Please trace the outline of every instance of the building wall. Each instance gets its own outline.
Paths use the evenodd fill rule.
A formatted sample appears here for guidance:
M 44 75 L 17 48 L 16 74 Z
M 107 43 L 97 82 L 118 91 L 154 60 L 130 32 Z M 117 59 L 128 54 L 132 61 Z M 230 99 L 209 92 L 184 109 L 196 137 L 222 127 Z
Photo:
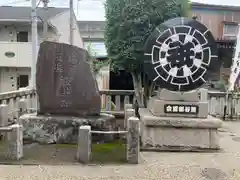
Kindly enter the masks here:
M 32 38 L 31 28 L 31 24 L 27 23 L 16 23 L 14 24 L 0 24 L 0 67 L 31 67 L 31 61 L 32 57 L 31 44 Z M 51 19 L 51 23 L 56 27 L 48 27 L 48 40 L 53 41 L 58 41 L 64 43 L 69 43 L 69 25 L 68 27 L 70 17 L 69 16 L 69 10 Z M 74 19 L 74 45 L 81 47 L 83 47 L 83 41 L 80 34 L 78 25 L 76 19 Z M 28 32 L 28 42 L 17 42 L 17 33 L 23 31 Z M 38 35 L 39 45 L 43 40 L 43 26 L 38 26 Z M 7 52 L 15 53 L 13 57 L 9 57 L 4 54 Z
M 30 74 L 31 72 L 30 68 L 5 68 L 1 67 L 0 70 L 0 91 L 1 93 L 11 91 L 13 91 L 17 90 L 17 77 L 20 75 L 28 75 L 29 79 L 30 78 Z
M 232 9 L 226 10 L 216 9 L 205 7 L 194 7 L 194 5 L 193 4 L 192 11 L 192 16 L 196 16 L 198 21 L 202 22 L 205 25 L 210 29 L 216 39 L 229 39 L 229 37 L 224 36 L 223 29 L 224 31 L 224 25 L 231 23 L 235 23 L 234 24 L 236 27 L 239 22 L 240 24 L 240 9 L 238 10 L 230 10 Z
M 240 22 L 240 8 L 233 8 L 224 6 L 220 7 L 214 7 L 205 6 L 201 5 L 201 7 L 197 6 L 196 8 L 193 4 L 192 11 L 192 16 L 196 16 L 198 21 L 202 22 L 202 23 L 208 27 L 213 34 L 215 38 L 216 39 L 227 40 L 231 40 L 236 39 L 236 37 L 238 30 L 238 25 Z M 230 74 L 231 65 L 233 54 L 234 51 L 230 48 L 224 47 L 226 48 L 220 47 L 218 57 L 222 64 L 222 66 L 219 73 L 220 77 L 220 81 L 226 81 L 226 77 Z M 236 31 L 235 35 L 233 36 L 226 35 L 226 30 L 225 30 L 227 26 L 235 27 Z
M 104 38 L 105 22 L 106 21 L 79 21 L 78 23 L 79 29 L 81 33 L 82 38 L 85 40 L 83 41 L 102 40 L 103 42 Z
M 100 90 L 103 89 L 109 89 L 109 66 L 104 66 L 106 67 L 102 67 L 96 77 L 96 78 L 98 85 L 98 86 Z
M 60 14 L 52 18 L 50 21 L 53 26 L 57 27 L 58 35 L 57 33 L 58 38 L 58 42 L 70 44 L 69 40 L 70 30 L 69 26 L 70 14 L 70 12 L 68 11 L 65 12 Z M 83 48 L 84 47 L 82 37 L 81 37 L 78 25 L 76 18 L 74 18 L 73 29 L 73 45 L 77 46 L 81 48 Z
M 109 71 L 110 67 L 109 66 L 105 66 L 101 68 L 99 72 L 96 76 L 97 83 L 99 88 L 99 90 L 108 89 L 110 89 L 109 83 L 110 81 L 110 69 Z M 106 95 L 102 95 L 101 98 L 102 107 L 105 107 L 106 103 Z
M 31 67 L 32 51 L 32 46 L 31 42 L 32 40 L 31 35 L 32 37 L 31 30 L 31 26 L 28 24 L 24 25 L 18 24 L 14 24 L 16 25 L 0 25 L 0 59 L 1 59 L 0 63 L 0 67 Z M 17 33 L 22 31 L 27 32 L 28 32 L 28 42 L 17 42 Z M 43 28 L 38 26 L 39 42 L 37 43 L 41 43 L 43 40 Z M 48 37 L 51 37 L 52 39 L 56 38 L 56 34 L 52 28 L 48 28 Z M 7 52 L 15 53 L 13 57 L 9 57 L 4 54 Z
M 0 41 L 9 42 L 16 42 L 17 40 L 17 33 L 21 31 L 27 31 L 28 33 L 28 41 L 31 42 L 32 40 L 31 25 L 29 24 L 24 25 L 18 24 L 14 24 L 16 25 L 0 25 Z M 43 29 L 42 27 L 38 27 L 39 42 L 41 42 L 43 39 Z M 48 37 L 56 37 L 56 35 L 53 29 L 52 28 L 48 28 Z
M 31 30 L 31 25 L 27 23 L 24 25 L 20 24 L 10 25 L 0 25 L 0 60 L 1 58 L 0 67 L 0 92 L 5 92 L 17 90 L 17 77 L 20 75 L 28 75 L 30 82 L 31 69 L 30 71 L 32 54 L 31 53 L 31 35 L 32 37 Z M 60 14 L 50 20 L 53 26 L 57 27 L 57 32 L 54 28 L 48 27 L 48 40 L 52 41 L 56 41 L 64 43 L 69 43 L 69 28 L 68 23 L 69 25 L 70 14 L 68 10 L 67 12 Z M 83 41 L 80 34 L 78 27 L 77 21 L 78 20 L 74 19 L 74 42 L 73 44 L 79 47 L 83 47 Z M 28 31 L 28 42 L 17 42 L 17 31 Z M 39 43 L 43 41 L 43 28 L 38 26 Z M 7 57 L 4 55 L 6 51 L 14 52 L 15 56 L 11 58 Z M 58 32 L 58 34 L 55 33 Z

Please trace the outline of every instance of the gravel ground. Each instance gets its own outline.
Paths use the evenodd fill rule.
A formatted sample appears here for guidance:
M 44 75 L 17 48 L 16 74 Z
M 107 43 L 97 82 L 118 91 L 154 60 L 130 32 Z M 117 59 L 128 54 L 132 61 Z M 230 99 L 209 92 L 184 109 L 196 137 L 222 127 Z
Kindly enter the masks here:
M 240 122 L 229 122 L 224 123 L 224 127 L 220 130 L 222 151 L 217 153 L 171 153 L 163 152 L 159 153 L 151 152 L 141 152 L 141 163 L 138 165 L 108 165 L 102 166 L 98 165 L 94 166 L 72 165 L 57 166 L 41 165 L 42 166 L 4 165 L 0 165 L 0 179 L 19 180 L 78 180 L 133 180 L 131 179 L 138 180 L 240 180 Z

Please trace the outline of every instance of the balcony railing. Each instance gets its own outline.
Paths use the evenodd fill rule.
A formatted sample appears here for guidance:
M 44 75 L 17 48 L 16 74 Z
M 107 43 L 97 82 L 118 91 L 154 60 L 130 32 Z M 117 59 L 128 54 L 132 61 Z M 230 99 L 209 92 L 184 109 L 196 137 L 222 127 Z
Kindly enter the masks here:
M 33 90 L 21 90 L 17 91 L 3 93 L 0 93 L 0 116 L 1 114 L 1 106 L 7 106 L 8 118 L 10 122 L 18 118 L 21 113 L 20 104 L 22 100 L 26 101 L 26 109 L 30 112 L 36 110 L 35 97 L 36 99 L 36 92 Z M 124 104 L 129 103 L 134 103 L 134 90 L 101 90 L 100 92 L 102 99 L 102 111 L 105 112 L 112 113 L 116 115 L 123 115 L 123 110 Z M 226 101 L 226 93 L 222 92 L 208 92 L 209 100 L 209 114 L 215 116 L 220 117 L 224 117 L 224 108 Z M 231 117 L 235 119 L 240 116 L 240 93 L 236 93 L 234 94 L 230 94 L 227 103 L 227 117 L 231 119 Z

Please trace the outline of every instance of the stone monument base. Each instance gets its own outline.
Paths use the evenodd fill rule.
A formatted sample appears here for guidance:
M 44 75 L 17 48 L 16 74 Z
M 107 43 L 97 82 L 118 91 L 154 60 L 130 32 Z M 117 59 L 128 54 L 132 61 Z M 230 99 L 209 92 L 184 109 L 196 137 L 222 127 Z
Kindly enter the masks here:
M 145 150 L 168 151 L 197 151 L 212 150 L 216 150 L 220 149 L 218 133 L 218 128 L 220 128 L 222 124 L 222 121 L 209 115 L 207 118 L 199 118 L 173 117 L 155 116 L 146 108 L 139 109 L 141 125 L 140 131 L 142 144 L 142 149 Z
M 160 99 L 157 97 L 151 97 L 149 100 L 148 105 L 148 109 L 153 115 L 158 116 L 166 116 L 183 117 L 187 115 L 185 114 L 178 113 L 174 114 L 169 114 L 166 112 L 164 112 L 164 106 L 168 105 L 166 104 L 177 105 L 183 105 L 181 106 L 187 105 L 194 106 L 198 106 L 198 112 L 193 114 L 188 114 L 188 117 L 192 117 L 205 118 L 208 116 L 208 102 L 198 102 L 186 101 L 180 102 L 182 101 L 164 100 Z
M 79 126 L 84 125 L 90 125 L 92 128 L 92 130 L 110 130 L 114 129 L 114 123 L 115 117 L 112 115 L 103 113 L 98 116 L 80 117 L 61 116 L 45 115 L 38 115 L 35 113 L 30 114 L 25 114 L 19 117 L 19 123 L 23 125 L 23 139 L 25 143 L 27 142 L 31 143 L 32 142 L 36 142 L 44 144 L 59 143 L 77 143 L 78 130 Z M 109 140 L 110 135 L 102 135 L 96 134 L 98 135 L 92 137 L 92 140 L 96 142 Z

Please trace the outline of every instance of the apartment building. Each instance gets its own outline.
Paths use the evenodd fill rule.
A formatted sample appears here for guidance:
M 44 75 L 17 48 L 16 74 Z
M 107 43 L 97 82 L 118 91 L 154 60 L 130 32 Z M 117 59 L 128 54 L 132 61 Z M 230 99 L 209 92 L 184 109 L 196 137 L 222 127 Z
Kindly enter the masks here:
M 84 46 L 87 50 L 90 45 L 92 50 L 93 51 L 93 55 L 100 56 L 105 56 L 107 55 L 104 43 L 104 35 L 105 25 L 105 21 L 79 21 L 78 23 L 80 32 L 84 42 Z
M 22 87 L 25 87 L 29 85 L 31 70 L 32 51 L 31 38 L 31 7 L 20 7 L 0 6 L 0 92 L 14 91 Z M 38 41 L 39 43 L 43 41 L 43 20 L 47 19 L 48 25 L 48 29 L 47 40 L 60 42 L 65 43 L 69 43 L 69 33 L 70 31 L 69 26 L 70 14 L 69 9 L 65 8 L 53 8 L 49 7 L 47 11 L 42 8 L 37 8 L 38 22 Z M 73 26 L 74 32 L 74 39 L 73 44 L 79 47 L 83 47 L 83 41 L 81 36 L 76 18 L 74 18 L 74 22 Z
M 240 6 L 228 6 L 216 5 L 197 3 L 192 3 L 192 17 L 195 17 L 199 21 L 206 25 L 209 28 L 213 34 L 218 44 L 219 52 L 219 58 L 222 62 L 222 67 L 221 71 L 226 74 L 229 74 L 229 69 L 231 66 L 233 54 L 233 50 L 235 45 L 236 36 L 238 32 L 238 25 L 240 22 Z
M 78 23 L 80 32 L 84 42 L 84 48 L 88 50 L 91 50 L 91 55 L 97 57 L 99 61 L 100 61 L 104 60 L 107 55 L 106 49 L 104 43 L 104 35 L 105 25 L 105 21 L 79 21 Z M 98 83 L 99 89 L 108 89 L 110 88 L 109 84 L 110 80 L 110 75 L 109 66 L 107 66 L 102 68 L 96 77 Z
M 238 25 L 240 22 L 240 6 L 228 6 L 216 5 L 197 3 L 192 3 L 192 16 L 197 18 L 197 20 L 201 22 L 207 26 L 211 31 L 217 40 L 234 40 L 238 31 Z

